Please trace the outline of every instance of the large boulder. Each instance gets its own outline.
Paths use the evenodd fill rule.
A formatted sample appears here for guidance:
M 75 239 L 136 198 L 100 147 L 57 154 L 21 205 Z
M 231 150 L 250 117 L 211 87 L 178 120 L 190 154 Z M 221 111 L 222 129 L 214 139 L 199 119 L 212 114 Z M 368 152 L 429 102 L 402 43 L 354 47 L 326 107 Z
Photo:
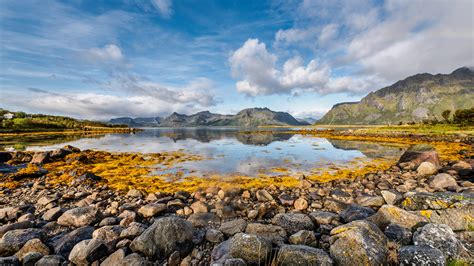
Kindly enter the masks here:
M 141 207 L 138 211 L 139 214 L 146 218 L 152 217 L 165 211 L 166 211 L 167 207 L 167 205 L 162 203 L 151 203 Z
M 426 217 L 412 213 L 392 205 L 383 205 L 377 212 L 377 213 L 367 219 L 377 225 L 380 229 L 384 230 L 390 224 L 396 224 L 401 226 L 405 228 L 411 229 L 424 223 L 428 223 Z
M 218 224 L 220 222 L 220 218 L 214 213 L 209 212 L 207 213 L 196 213 L 192 214 L 188 217 L 188 221 L 189 221 L 196 227 L 206 227 L 206 226 Z
M 70 252 L 75 245 L 80 242 L 84 240 L 92 238 L 92 235 L 94 231 L 94 227 L 86 226 L 87 227 L 82 227 L 74 230 L 65 234 L 62 234 L 50 239 L 49 243 L 53 249 L 55 254 L 58 254 L 65 258 L 67 258 Z
M 417 172 L 419 175 L 426 176 L 432 175 L 437 173 L 437 168 L 433 163 L 429 162 L 422 162 L 417 168 Z
M 30 240 L 36 238 L 40 239 L 44 239 L 45 235 L 44 231 L 40 229 L 32 228 L 26 229 L 18 229 L 9 231 L 5 233 L 0 241 L 0 256 L 8 256 L 12 255 L 18 251 L 19 251 L 22 246 Z
M 263 265 L 269 261 L 272 248 L 271 242 L 264 238 L 254 235 L 239 233 L 234 235 L 230 242 L 230 253 L 232 257 L 244 259 L 249 264 Z
M 279 244 L 286 242 L 287 238 L 287 232 L 280 226 L 273 225 L 267 224 L 255 223 L 251 223 L 247 225 L 246 229 L 246 233 L 248 234 L 252 234 L 257 235 L 266 239 L 272 242 L 272 243 Z
M 442 266 L 446 265 L 446 260 L 442 252 L 438 249 L 430 247 L 431 246 L 422 245 L 420 246 L 404 246 L 399 249 L 398 256 L 400 265 L 423 265 Z
M 152 257 L 156 258 L 161 257 L 167 257 L 175 251 L 179 252 L 181 257 L 185 256 L 193 249 L 193 243 L 192 241 L 194 228 L 191 223 L 183 219 L 176 217 L 165 217 L 157 220 L 139 236 L 132 241 L 130 248 L 135 252 L 139 252 L 146 255 L 148 257 Z
M 331 236 L 330 241 L 331 242 L 330 251 L 331 257 L 335 260 L 336 264 L 343 265 L 384 265 L 387 260 L 388 251 L 387 244 L 388 240 L 379 228 L 374 224 L 368 221 L 362 220 L 358 220 L 350 223 L 339 226 L 330 231 Z
M 97 261 L 106 256 L 108 252 L 108 249 L 104 241 L 100 239 L 91 239 L 85 240 L 80 242 L 74 246 L 70 253 L 69 258 L 70 261 L 77 265 L 90 265 L 92 262 Z
M 234 235 L 238 233 L 244 232 L 247 226 L 247 222 L 243 219 L 236 219 L 223 223 L 219 228 L 219 230 L 227 236 L 229 237 Z
M 398 162 L 400 165 L 407 164 L 411 164 L 414 170 L 419 166 L 422 162 L 428 162 L 432 163 L 436 168 L 440 167 L 440 160 L 437 152 L 432 146 L 424 144 L 416 144 L 418 145 L 413 145 L 408 148 L 403 154 L 400 158 Z
M 44 256 L 45 255 L 49 255 L 50 253 L 50 249 L 39 239 L 31 239 L 23 245 L 23 246 L 15 255 L 22 261 L 25 256 L 29 253 L 33 252 L 40 253 Z
M 375 212 L 373 209 L 355 204 L 351 204 L 339 214 L 342 220 L 347 223 L 350 222 L 357 220 L 364 219 L 374 214 Z
M 449 226 L 442 224 L 429 224 L 417 229 L 413 236 L 413 241 L 416 246 L 423 245 L 429 246 L 433 248 L 439 249 L 444 255 L 448 259 L 452 259 L 459 255 L 463 248 L 462 244 L 456 237 L 456 235 Z
M 61 215 L 58 219 L 57 223 L 65 226 L 80 227 L 84 226 L 91 225 L 99 221 L 100 217 L 100 212 L 96 207 L 90 206 L 80 207 L 68 210 Z
M 284 245 L 281 246 L 275 259 L 276 265 L 286 266 L 301 265 L 315 265 L 326 266 L 333 265 L 333 261 L 329 255 L 323 250 L 307 246 L 301 245 Z
M 429 179 L 429 186 L 434 189 L 440 190 L 445 189 L 449 187 L 456 187 L 458 186 L 456 181 L 451 175 L 444 173 L 440 173 L 442 174 L 438 174 Z
M 46 163 L 50 161 L 50 152 L 44 151 L 40 151 L 42 152 L 38 152 L 34 153 L 32 160 L 31 159 L 30 163 L 35 164 L 42 164 Z
M 285 229 L 286 233 L 292 234 L 296 233 L 301 230 L 314 230 L 315 226 L 313 222 L 309 216 L 305 214 L 301 213 L 285 213 L 281 214 L 276 214 L 272 220 L 272 224 L 277 225 Z

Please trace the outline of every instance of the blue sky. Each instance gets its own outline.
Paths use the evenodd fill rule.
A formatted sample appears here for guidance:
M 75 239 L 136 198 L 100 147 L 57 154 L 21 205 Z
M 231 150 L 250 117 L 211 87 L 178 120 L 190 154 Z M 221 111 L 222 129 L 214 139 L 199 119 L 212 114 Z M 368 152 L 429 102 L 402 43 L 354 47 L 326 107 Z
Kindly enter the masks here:
M 273 110 L 286 111 L 298 117 L 318 117 L 338 102 L 358 100 L 369 92 L 416 73 L 449 73 L 460 66 L 474 66 L 473 2 L 469 0 L 400 0 L 394 1 L 346 0 L 323 1 L 317 0 L 291 1 L 175 1 L 171 0 L 61 1 L 18 1 L 0 0 L 0 107 L 37 113 L 59 114 L 82 118 L 104 119 L 120 116 L 163 116 L 175 111 L 187 114 L 204 110 L 221 113 L 234 113 L 247 107 L 268 107 Z

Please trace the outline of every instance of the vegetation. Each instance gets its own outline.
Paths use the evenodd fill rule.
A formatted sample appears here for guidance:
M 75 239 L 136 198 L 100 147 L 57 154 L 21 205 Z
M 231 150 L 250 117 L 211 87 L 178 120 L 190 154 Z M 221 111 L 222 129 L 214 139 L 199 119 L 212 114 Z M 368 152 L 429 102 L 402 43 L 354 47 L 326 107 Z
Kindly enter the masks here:
M 474 125 L 474 106 L 473 108 L 467 109 L 463 109 L 457 110 L 454 114 L 453 118 L 453 122 L 458 124 L 465 125 Z
M 112 126 L 102 122 L 85 120 L 78 120 L 70 117 L 46 115 L 42 114 L 27 114 L 23 112 L 10 112 L 6 110 L 0 109 L 0 132 L 4 133 L 17 132 L 27 132 L 50 131 L 79 130 L 83 130 L 93 128 L 122 128 L 127 126 L 121 125 L 112 125 Z M 14 118 L 8 118 L 4 116 L 8 114 L 12 114 Z

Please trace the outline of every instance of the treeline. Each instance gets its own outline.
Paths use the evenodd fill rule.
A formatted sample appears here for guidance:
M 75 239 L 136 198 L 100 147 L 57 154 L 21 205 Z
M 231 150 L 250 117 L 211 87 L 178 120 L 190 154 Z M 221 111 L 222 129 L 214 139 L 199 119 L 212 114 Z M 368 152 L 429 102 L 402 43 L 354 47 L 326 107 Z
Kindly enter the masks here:
M 68 117 L 39 114 L 29 114 L 22 112 L 10 112 L 6 110 L 0 109 L 0 131 L 5 132 L 17 132 L 40 131 L 74 130 L 82 130 L 86 127 L 111 127 L 115 128 L 122 127 L 128 127 L 125 125 L 110 125 L 106 123 L 96 121 L 84 120 L 80 120 Z M 13 114 L 13 118 L 6 118 L 5 115 L 10 113 Z
M 467 109 L 459 109 L 454 112 L 454 113 L 450 110 L 446 110 L 442 112 L 441 116 L 443 117 L 443 120 L 439 120 L 435 118 L 433 119 L 427 119 L 422 121 L 423 124 L 429 124 L 433 125 L 438 124 L 455 124 L 463 126 L 470 126 L 474 125 L 474 106 L 473 108 Z M 411 123 L 406 123 L 409 124 L 417 124 L 414 122 L 409 122 Z M 401 121 L 399 124 L 403 124 Z

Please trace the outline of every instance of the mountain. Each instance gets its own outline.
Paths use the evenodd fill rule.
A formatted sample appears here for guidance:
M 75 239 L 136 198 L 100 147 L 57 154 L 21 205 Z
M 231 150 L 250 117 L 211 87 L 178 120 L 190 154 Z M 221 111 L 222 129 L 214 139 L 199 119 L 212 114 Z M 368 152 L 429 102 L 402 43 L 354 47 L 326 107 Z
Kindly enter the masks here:
M 441 113 L 446 110 L 451 110 L 451 113 L 458 109 L 468 109 L 474 107 L 474 73 L 472 69 L 466 67 L 462 67 L 449 74 L 438 74 L 434 75 L 426 73 L 414 75 L 397 82 L 392 85 L 370 93 L 358 102 L 347 102 L 334 105 L 317 123 L 322 124 L 393 124 L 403 122 L 420 122 L 424 120 L 443 120 Z
M 308 125 L 308 123 L 298 121 L 288 113 L 284 112 L 275 112 L 267 108 L 249 108 L 241 111 L 234 115 L 225 115 L 212 113 L 208 111 L 199 112 L 195 114 L 189 115 L 174 113 L 164 119 L 154 118 L 136 118 L 124 117 L 112 119 L 108 123 L 115 124 L 125 124 L 134 127 L 154 126 L 167 127 L 185 127 L 208 126 L 227 126 L 246 127 L 269 126 L 295 126 Z

